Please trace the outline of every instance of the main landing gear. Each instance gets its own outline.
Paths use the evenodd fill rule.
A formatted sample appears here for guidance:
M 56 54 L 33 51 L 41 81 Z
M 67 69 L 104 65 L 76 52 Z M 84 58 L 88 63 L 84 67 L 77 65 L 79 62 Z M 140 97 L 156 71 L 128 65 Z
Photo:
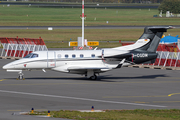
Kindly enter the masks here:
M 97 78 L 97 76 L 95 74 L 88 79 L 92 80 L 96 80 Z
M 25 78 L 23 78 L 23 74 L 24 75 L 22 72 L 22 71 L 18 73 L 19 75 L 19 77 L 15 79 L 20 80 L 25 80 Z
M 97 77 L 93 70 L 90 69 L 88 70 L 87 71 L 86 77 L 90 79 L 91 80 L 96 80 L 97 78 Z

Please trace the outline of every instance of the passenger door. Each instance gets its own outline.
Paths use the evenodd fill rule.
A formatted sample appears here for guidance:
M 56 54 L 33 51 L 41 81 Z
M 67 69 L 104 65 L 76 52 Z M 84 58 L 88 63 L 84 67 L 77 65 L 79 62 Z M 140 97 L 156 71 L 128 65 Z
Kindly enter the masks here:
M 47 54 L 47 68 L 51 68 L 56 67 L 56 52 L 54 51 L 48 51 Z

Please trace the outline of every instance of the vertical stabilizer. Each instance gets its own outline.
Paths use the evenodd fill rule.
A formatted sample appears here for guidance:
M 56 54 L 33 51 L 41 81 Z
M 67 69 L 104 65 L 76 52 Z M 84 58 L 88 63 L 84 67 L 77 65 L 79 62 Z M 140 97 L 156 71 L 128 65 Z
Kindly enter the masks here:
M 156 51 L 159 44 L 161 38 L 164 32 L 167 32 L 167 28 L 168 29 L 174 28 L 171 26 L 153 26 L 149 27 L 146 27 L 144 28 L 144 32 L 142 36 L 141 35 L 140 39 L 150 39 L 150 42 L 147 44 L 137 49 L 144 50 L 151 52 L 155 52 Z

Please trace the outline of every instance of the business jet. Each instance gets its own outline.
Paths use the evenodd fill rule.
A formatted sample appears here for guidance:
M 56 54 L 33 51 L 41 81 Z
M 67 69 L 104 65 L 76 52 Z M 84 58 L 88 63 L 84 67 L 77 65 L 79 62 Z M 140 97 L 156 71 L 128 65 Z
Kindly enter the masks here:
M 39 51 L 33 52 L 29 54 L 23 58 L 7 64 L 3 66 L 3 69 L 5 69 L 9 72 L 18 72 L 20 76 L 16 79 L 24 79 L 23 76 L 23 70 L 41 70 L 45 72 L 49 69 L 51 70 L 68 73 L 84 75 L 88 78 L 93 80 L 97 79 L 97 75 L 100 73 L 106 72 L 115 69 L 136 64 L 149 63 L 154 63 L 158 55 L 156 52 L 156 50 L 159 44 L 159 42 L 164 32 L 167 32 L 167 28 L 168 29 L 174 28 L 171 26 L 150 26 L 144 28 L 144 32 L 142 35 L 134 44 L 130 45 L 112 48 L 99 49 L 89 50 L 67 50 L 61 51 L 63 50 L 55 51 Z

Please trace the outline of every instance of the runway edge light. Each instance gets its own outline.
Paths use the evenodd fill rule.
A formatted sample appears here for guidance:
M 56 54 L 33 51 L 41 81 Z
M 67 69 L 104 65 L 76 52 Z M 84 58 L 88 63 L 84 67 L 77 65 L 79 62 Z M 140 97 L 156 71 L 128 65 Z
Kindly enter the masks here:
M 50 117 L 50 110 L 48 110 L 48 115 L 46 116 Z
M 35 113 L 34 112 L 34 108 L 31 109 L 31 114 Z
M 92 106 L 91 111 L 94 112 L 94 106 Z

